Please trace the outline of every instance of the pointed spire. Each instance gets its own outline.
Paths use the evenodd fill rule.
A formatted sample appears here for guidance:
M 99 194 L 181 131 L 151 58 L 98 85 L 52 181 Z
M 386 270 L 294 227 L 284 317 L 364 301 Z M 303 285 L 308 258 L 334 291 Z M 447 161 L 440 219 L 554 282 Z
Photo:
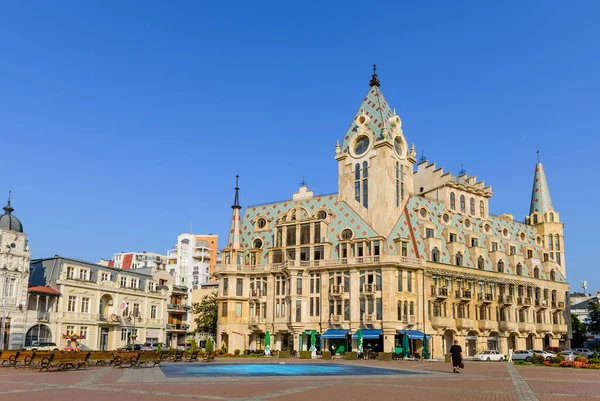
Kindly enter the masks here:
M 375 86 L 380 87 L 380 85 L 381 85 L 378 77 L 376 73 L 376 64 L 374 64 L 373 67 L 373 74 L 369 84 L 371 87 Z
M 14 210 L 11 205 L 11 191 L 9 190 L 8 200 L 7 205 L 3 208 L 6 214 L 11 214 Z
M 530 215 L 536 213 L 540 214 L 542 219 L 543 219 L 546 213 L 554 210 L 547 181 L 545 175 L 544 169 L 542 164 L 539 160 L 539 151 L 537 151 L 538 161 L 535 168 L 530 210 Z
M 232 206 L 232 208 L 236 208 L 241 209 L 241 208 L 239 200 L 239 175 L 236 175 L 236 185 L 235 190 L 234 203 Z

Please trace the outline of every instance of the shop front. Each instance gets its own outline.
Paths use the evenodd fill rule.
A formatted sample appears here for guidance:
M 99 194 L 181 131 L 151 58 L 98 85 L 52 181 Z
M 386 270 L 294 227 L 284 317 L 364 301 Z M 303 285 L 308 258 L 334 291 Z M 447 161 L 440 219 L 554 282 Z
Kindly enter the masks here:
M 351 342 L 348 334 L 350 330 L 342 329 L 328 329 L 321 335 L 321 339 L 324 340 L 321 345 L 321 349 L 330 351 L 335 350 L 335 354 L 342 354 L 347 351 L 351 351 Z

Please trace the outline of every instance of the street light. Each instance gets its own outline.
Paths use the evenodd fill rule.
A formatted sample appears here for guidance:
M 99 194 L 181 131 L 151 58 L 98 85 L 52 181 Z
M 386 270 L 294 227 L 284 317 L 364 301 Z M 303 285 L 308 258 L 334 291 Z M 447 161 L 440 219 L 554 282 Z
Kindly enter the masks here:
M 129 336 L 132 340 L 132 351 L 135 351 L 135 340 L 137 336 L 136 331 L 135 322 L 136 324 L 136 318 L 141 324 L 142 319 L 140 315 L 139 310 L 134 310 L 131 315 L 133 324 L 133 334 Z

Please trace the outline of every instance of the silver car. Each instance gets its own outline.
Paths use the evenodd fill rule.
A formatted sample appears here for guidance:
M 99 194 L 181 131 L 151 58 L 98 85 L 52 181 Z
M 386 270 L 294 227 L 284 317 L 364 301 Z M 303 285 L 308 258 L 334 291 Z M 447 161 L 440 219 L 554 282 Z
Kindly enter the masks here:
M 551 358 L 557 356 L 554 353 L 543 350 L 528 350 L 535 354 L 541 356 L 543 356 L 545 360 L 550 360 Z
M 529 362 L 533 362 L 533 352 L 530 350 L 517 350 L 513 352 L 512 359 L 513 361 L 517 360 L 521 360 Z

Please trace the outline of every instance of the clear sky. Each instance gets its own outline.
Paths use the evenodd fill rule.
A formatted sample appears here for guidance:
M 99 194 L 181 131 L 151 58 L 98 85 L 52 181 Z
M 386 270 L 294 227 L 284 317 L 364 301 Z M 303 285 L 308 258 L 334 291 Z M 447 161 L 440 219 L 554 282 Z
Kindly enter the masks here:
M 578 290 L 580 280 L 587 279 L 591 290 L 600 289 L 597 237 L 600 220 L 598 209 L 600 54 L 600 1 L 529 1 L 297 2 L 113 1 L 92 2 L 60 1 L 0 2 L 0 129 L 2 172 L 0 192 L 13 191 L 13 205 L 30 238 L 33 257 L 61 255 L 96 261 L 120 251 L 167 251 L 181 232 L 216 233 L 224 245 L 229 225 L 235 175 L 240 173 L 241 203 L 245 205 L 291 198 L 303 176 L 316 193 L 337 192 L 337 171 L 333 146 L 342 138 L 367 90 L 373 63 L 377 63 L 383 93 L 402 119 L 405 135 L 427 159 L 454 173 L 463 167 L 493 187 L 491 213 L 512 213 L 520 221 L 528 213 L 536 154 L 540 150 L 555 207 L 564 222 L 568 281 Z

